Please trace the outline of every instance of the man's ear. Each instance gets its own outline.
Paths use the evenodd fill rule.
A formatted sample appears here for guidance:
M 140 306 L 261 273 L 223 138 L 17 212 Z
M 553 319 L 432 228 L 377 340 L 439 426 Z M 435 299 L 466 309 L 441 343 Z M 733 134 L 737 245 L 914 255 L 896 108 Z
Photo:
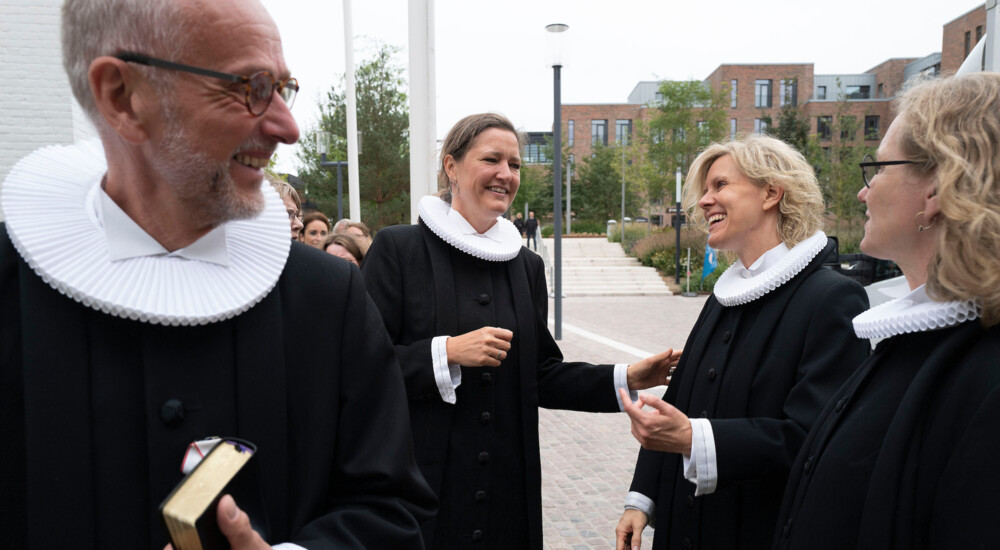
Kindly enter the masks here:
M 767 183 L 764 187 L 765 194 L 764 195 L 763 208 L 765 211 L 777 207 L 782 197 L 783 197 L 784 189 Z
M 98 110 L 110 128 L 123 139 L 133 144 L 142 142 L 148 139 L 148 130 L 142 115 L 148 101 L 138 89 L 145 81 L 140 74 L 130 69 L 126 62 L 110 56 L 102 56 L 94 60 L 89 67 L 88 74 L 89 85 Z

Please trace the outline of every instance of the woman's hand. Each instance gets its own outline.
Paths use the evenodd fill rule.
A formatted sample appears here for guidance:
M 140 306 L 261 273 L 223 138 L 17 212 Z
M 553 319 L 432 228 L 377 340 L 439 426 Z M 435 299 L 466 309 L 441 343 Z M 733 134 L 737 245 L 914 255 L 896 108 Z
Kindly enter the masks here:
M 668 452 L 690 455 L 692 443 L 692 430 L 690 421 L 687 416 L 672 405 L 654 396 L 641 394 L 636 402 L 632 402 L 627 392 L 623 389 L 619 389 L 625 411 L 631 419 L 631 431 L 636 440 L 646 449 L 655 451 Z M 643 405 L 650 405 L 655 410 L 649 411 L 642 410 Z
M 446 342 L 447 355 L 449 363 L 470 367 L 485 366 L 496 367 L 500 365 L 510 349 L 513 333 L 509 330 L 496 327 L 484 327 L 458 336 L 448 338 Z
M 676 351 L 669 349 L 665 352 L 646 358 L 627 367 L 627 383 L 630 390 L 645 389 L 668 384 L 674 369 L 678 363 L 681 356 L 681 350 Z
M 648 523 L 648 519 L 645 513 L 636 509 L 626 509 L 623 514 L 615 530 L 616 536 L 616 550 L 638 550 L 641 545 L 641 538 L 642 532 Z

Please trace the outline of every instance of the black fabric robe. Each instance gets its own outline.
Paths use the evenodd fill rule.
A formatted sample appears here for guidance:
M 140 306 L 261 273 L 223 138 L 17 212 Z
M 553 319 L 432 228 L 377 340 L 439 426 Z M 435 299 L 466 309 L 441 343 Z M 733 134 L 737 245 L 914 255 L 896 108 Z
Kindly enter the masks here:
M 453 478 L 458 472 L 446 470 L 447 457 L 465 453 L 470 463 L 477 460 L 480 449 L 472 443 L 457 451 L 449 447 L 474 438 L 452 433 L 468 419 L 454 417 L 462 407 L 443 402 L 433 376 L 431 341 L 435 336 L 459 336 L 456 273 L 454 262 L 479 262 L 465 253 L 458 253 L 422 224 L 413 226 L 396 226 L 380 230 L 365 259 L 363 270 L 369 291 L 381 313 L 398 354 L 406 383 L 417 458 L 422 472 L 436 494 L 440 495 L 446 476 L 454 483 L 464 482 Z M 514 328 L 513 344 L 517 347 L 518 395 L 496 395 L 497 409 L 519 402 L 522 425 L 516 433 L 524 453 L 522 477 L 526 496 L 527 525 L 508 525 L 508 529 L 525 531 L 532 550 L 542 549 L 541 474 L 538 435 L 538 407 L 613 413 L 620 410 L 614 390 L 613 366 L 563 362 L 561 353 L 547 328 L 547 296 L 541 257 L 523 247 L 515 258 L 503 263 L 513 302 Z M 429 547 L 435 536 L 436 524 L 433 520 L 422 525 Z M 491 540 L 487 532 L 477 547 L 491 548 Z M 440 509 L 466 505 L 442 500 Z M 461 385 L 480 383 L 466 374 Z M 501 487 L 485 487 L 490 494 L 505 490 Z M 504 441 L 492 441 L 494 447 L 505 446 Z M 469 409 L 467 413 L 479 416 L 479 411 Z M 476 480 L 468 480 L 471 489 Z
M 257 444 L 261 504 L 267 516 L 268 543 L 294 542 L 308 548 L 422 548 L 418 523 L 432 514 L 435 502 L 414 461 L 402 380 L 378 312 L 367 297 L 360 273 L 340 260 L 295 242 L 278 284 L 260 303 L 233 319 L 196 327 L 167 327 L 113 317 L 70 300 L 41 280 L 11 246 L 5 227 L 0 227 L 0 432 L 0 493 L 3 497 L 0 531 L 5 548 L 160 548 L 168 542 L 156 508 L 181 477 L 180 464 L 188 443 L 212 435 L 240 437 Z
M 856 548 L 889 549 L 995 548 L 1000 540 L 1000 472 L 997 465 L 1000 454 L 1000 325 L 987 329 L 977 320 L 940 330 L 899 335 L 880 342 L 874 354 L 840 390 L 817 421 L 791 471 L 775 538 L 775 548 L 834 548 L 840 542 Z
M 851 320 L 867 308 L 868 301 L 862 286 L 822 266 L 824 258 L 833 251 L 832 241 L 810 264 L 788 282 L 760 298 L 742 306 L 723 307 L 714 296 L 710 297 L 693 329 L 664 399 L 692 418 L 710 418 L 717 455 L 718 481 L 715 493 L 694 497 L 695 485 L 684 478 L 682 455 L 640 450 L 631 489 L 656 502 L 653 548 L 705 548 L 709 549 L 764 548 L 770 546 L 786 476 L 808 430 L 833 393 L 869 353 L 869 342 L 855 337 Z

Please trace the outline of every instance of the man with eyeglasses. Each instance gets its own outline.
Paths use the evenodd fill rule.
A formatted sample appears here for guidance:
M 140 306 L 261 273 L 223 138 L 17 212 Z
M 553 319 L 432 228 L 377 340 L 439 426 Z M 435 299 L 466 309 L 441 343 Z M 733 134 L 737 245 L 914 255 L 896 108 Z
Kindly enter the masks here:
M 210 436 L 236 437 L 255 443 L 256 483 L 236 500 L 222 497 L 215 516 L 233 548 L 329 548 L 421 548 L 418 524 L 433 512 L 434 498 L 414 463 L 405 392 L 391 344 L 356 267 L 289 239 L 290 212 L 261 176 L 278 143 L 294 143 L 300 135 L 289 110 L 298 86 L 284 62 L 277 28 L 255 0 L 68 0 L 63 8 L 63 60 L 76 98 L 98 130 L 101 140 L 39 150 L 17 164 L 7 177 L 0 202 L 7 223 L 0 230 L 0 485 L 5 504 L 0 524 L 4 548 L 163 548 L 167 541 L 157 507 L 181 478 L 180 467 L 189 443 Z

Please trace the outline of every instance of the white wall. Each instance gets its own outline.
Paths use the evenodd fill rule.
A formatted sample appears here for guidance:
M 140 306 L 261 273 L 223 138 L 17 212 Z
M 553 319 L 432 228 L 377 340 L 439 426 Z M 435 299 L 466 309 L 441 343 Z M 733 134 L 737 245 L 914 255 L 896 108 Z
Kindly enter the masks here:
M 97 135 L 92 126 L 73 99 L 61 62 L 60 29 L 60 11 L 63 0 L 1 0 L 0 5 L 0 82 L 4 86 L 0 95 L 0 186 L 13 165 L 21 158 L 39 147 L 54 144 L 68 144 Z

